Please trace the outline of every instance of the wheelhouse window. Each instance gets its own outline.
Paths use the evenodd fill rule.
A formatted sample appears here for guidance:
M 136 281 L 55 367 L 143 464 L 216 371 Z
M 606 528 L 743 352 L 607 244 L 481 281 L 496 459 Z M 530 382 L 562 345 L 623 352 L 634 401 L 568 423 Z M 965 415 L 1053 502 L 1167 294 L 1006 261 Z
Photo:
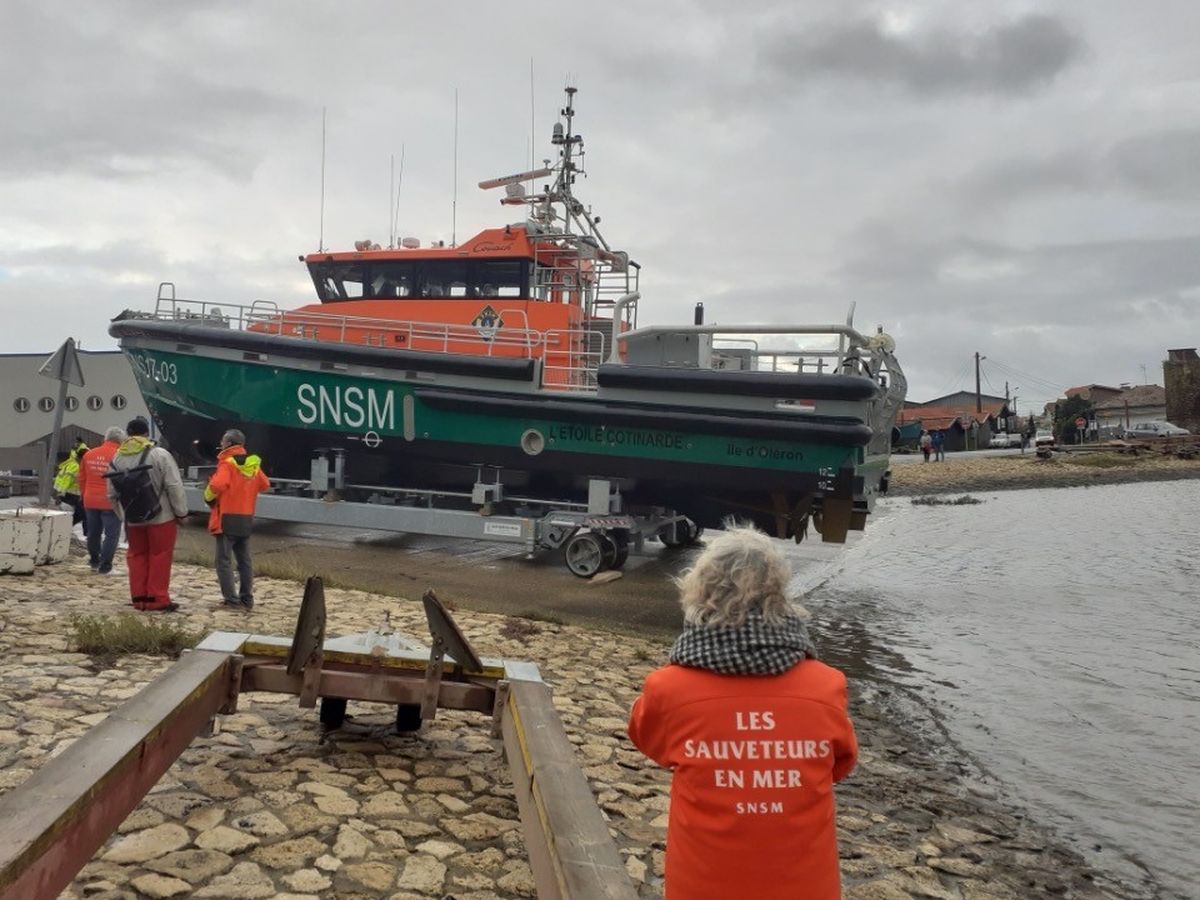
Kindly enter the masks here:
M 336 302 L 349 299 L 464 298 L 486 297 L 523 298 L 529 295 L 530 262 L 521 259 L 477 260 L 448 259 L 442 260 L 382 261 L 339 263 L 313 263 L 310 269 L 319 298 L 324 302 Z

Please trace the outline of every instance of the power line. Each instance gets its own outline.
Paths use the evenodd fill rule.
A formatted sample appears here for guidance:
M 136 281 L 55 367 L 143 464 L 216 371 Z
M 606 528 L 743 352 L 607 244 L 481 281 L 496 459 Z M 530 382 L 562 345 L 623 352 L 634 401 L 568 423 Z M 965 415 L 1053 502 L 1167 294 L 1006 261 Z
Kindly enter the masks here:
M 965 376 L 970 363 L 966 362 L 955 376 L 948 382 L 947 387 L 940 392 L 937 396 L 944 396 L 953 392 L 956 387 L 961 386 L 962 381 Z
M 993 363 L 997 368 L 1011 376 L 1025 381 L 1030 384 L 1032 388 L 1050 391 L 1056 397 L 1064 391 L 1061 385 L 1052 381 L 1031 374 L 1015 368 L 998 360 L 994 360 L 989 357 L 989 361 Z

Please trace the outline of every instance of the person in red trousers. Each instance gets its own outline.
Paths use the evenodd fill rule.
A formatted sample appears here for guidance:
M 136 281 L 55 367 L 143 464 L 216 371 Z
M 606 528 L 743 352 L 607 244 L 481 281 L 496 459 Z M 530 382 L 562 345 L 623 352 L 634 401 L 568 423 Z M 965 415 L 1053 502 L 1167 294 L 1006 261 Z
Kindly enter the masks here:
M 843 674 L 817 660 L 802 619 L 786 597 L 791 568 L 771 538 L 751 528 L 732 528 L 710 540 L 692 568 L 679 581 L 685 629 L 671 650 L 670 664 L 651 673 L 633 707 L 627 732 L 635 745 L 654 762 L 673 770 L 665 861 L 665 900 L 801 900 L 837 900 L 841 897 L 833 786 L 853 770 L 858 747 L 847 709 L 847 684 Z
M 178 466 L 169 452 L 149 439 L 149 422 L 141 416 L 129 421 L 126 428 L 127 438 L 116 451 L 107 474 L 109 499 L 126 525 L 128 540 L 127 564 L 132 605 L 140 611 L 173 611 L 179 607 L 170 598 L 170 578 L 178 523 L 185 519 L 189 511 Z M 144 490 L 131 501 L 127 491 L 124 497 L 117 483 L 121 478 L 129 483 L 140 470 L 147 476 Z

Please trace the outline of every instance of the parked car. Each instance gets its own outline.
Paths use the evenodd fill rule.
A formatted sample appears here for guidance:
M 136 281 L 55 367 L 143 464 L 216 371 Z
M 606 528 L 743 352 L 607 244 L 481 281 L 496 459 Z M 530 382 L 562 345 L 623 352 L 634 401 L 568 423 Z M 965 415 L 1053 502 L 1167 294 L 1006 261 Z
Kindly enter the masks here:
M 1126 440 L 1140 440 L 1190 435 L 1188 430 L 1164 421 L 1149 421 L 1135 424 L 1123 433 Z
M 1055 437 L 1051 431 L 1040 430 L 1036 432 L 1034 441 L 1035 447 L 1047 446 L 1051 446 L 1055 444 Z
M 989 440 L 989 448 L 1003 448 L 1020 447 L 1022 442 L 1021 434 L 1017 433 L 998 433 Z

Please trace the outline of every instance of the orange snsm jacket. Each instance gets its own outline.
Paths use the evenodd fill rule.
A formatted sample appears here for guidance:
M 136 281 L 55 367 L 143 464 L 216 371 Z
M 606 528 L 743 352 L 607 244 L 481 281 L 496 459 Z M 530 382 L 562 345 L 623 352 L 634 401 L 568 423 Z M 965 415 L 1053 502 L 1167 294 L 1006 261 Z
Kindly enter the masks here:
M 107 494 L 107 480 L 103 477 L 109 468 L 111 462 L 120 445 L 118 441 L 105 441 L 101 445 L 86 451 L 81 460 L 78 478 L 83 504 L 86 509 L 111 510 L 112 506 Z
M 224 533 L 232 537 L 244 537 L 250 534 L 258 494 L 268 489 L 271 484 L 261 468 L 261 459 L 256 455 L 248 455 L 244 447 L 236 445 L 223 450 L 218 457 L 218 465 L 205 490 L 204 497 L 210 508 L 208 531 L 215 535 Z
M 673 771 L 666 852 L 665 897 L 669 900 L 722 900 L 743 897 L 759 900 L 839 900 L 840 888 L 833 785 L 851 772 L 857 757 L 857 739 L 848 715 L 846 679 L 838 670 L 808 658 L 777 676 L 733 676 L 672 664 L 651 673 L 630 714 L 629 737 L 646 756 Z

